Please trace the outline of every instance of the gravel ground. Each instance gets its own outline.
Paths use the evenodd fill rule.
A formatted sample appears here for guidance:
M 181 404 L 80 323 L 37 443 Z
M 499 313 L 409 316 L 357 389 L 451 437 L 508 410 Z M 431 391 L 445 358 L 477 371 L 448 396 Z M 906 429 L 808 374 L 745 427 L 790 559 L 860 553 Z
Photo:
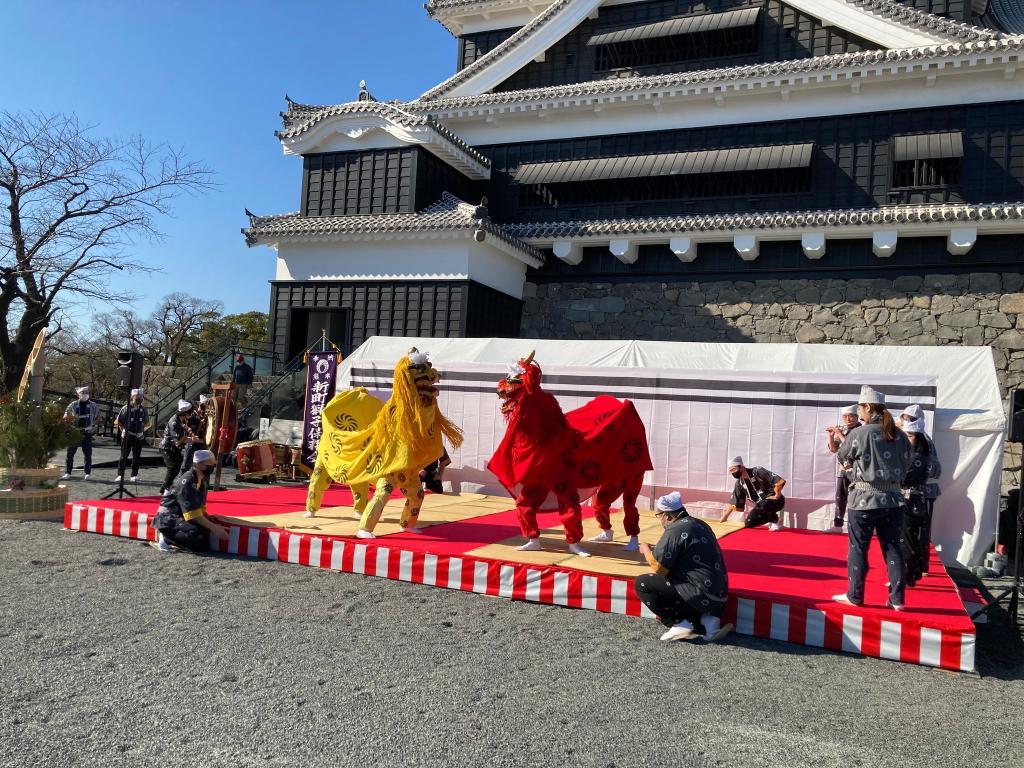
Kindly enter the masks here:
M 1020 766 L 1024 662 L 1008 631 L 994 625 L 979 628 L 979 677 L 735 636 L 717 646 L 657 643 L 660 624 L 625 617 L 550 607 L 277 563 L 181 553 L 162 555 L 140 542 L 62 531 L 58 523 L 0 522 L 0 644 L 0 766 L 334 766 L 363 764 L 477 766 Z

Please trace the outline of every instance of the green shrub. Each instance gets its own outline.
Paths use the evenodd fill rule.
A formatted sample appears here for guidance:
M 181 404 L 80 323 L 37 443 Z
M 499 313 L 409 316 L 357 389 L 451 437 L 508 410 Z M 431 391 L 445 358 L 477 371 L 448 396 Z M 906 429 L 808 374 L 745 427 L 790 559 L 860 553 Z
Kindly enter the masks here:
M 64 407 L 56 401 L 36 402 L 18 401 L 9 395 L 0 395 L 0 466 L 12 468 L 33 469 L 45 468 L 53 454 L 81 440 L 78 428 L 64 420 Z

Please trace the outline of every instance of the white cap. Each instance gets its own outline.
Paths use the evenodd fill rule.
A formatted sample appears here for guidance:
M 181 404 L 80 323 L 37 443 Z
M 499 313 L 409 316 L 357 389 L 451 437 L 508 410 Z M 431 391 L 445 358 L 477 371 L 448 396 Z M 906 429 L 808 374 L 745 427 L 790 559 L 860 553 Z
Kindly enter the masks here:
M 83 386 L 75 389 L 76 394 L 80 396 L 84 394 L 89 394 L 90 390 L 88 386 Z
M 851 405 L 841 409 L 841 415 L 858 415 L 858 405 Z
M 903 432 L 910 433 L 919 434 L 923 432 L 921 421 L 912 421 L 906 422 L 903 426 Z
M 923 412 L 921 406 L 917 404 L 913 404 L 906 407 L 901 413 L 901 415 L 911 417 L 918 420 L 922 418 Z
M 194 465 L 210 461 L 214 461 L 216 458 L 212 451 L 203 449 L 195 452 L 192 460 Z
M 131 397 L 142 397 L 145 391 L 141 388 L 133 388 L 130 393 Z
M 187 400 L 180 399 L 177 406 L 177 410 L 179 413 L 186 412 L 192 409 L 193 407 L 192 403 Z
M 680 492 L 674 491 L 657 499 L 655 506 L 658 512 L 675 512 L 684 509 L 684 507 Z
M 859 404 L 876 404 L 885 405 L 885 398 L 884 394 L 873 389 L 872 387 L 865 385 L 861 389 L 858 401 Z
M 728 465 L 729 467 L 740 466 L 744 466 L 744 461 L 742 456 L 735 456 L 730 460 Z
M 200 404 L 204 404 L 210 400 L 211 399 L 208 395 L 204 394 L 200 394 L 199 398 L 199 402 Z

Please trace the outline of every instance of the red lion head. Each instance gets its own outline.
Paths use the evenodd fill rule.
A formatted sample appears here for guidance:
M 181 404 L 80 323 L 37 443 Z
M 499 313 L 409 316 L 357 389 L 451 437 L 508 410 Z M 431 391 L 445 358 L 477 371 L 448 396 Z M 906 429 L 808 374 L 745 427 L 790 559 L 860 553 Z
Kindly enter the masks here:
M 541 387 L 542 370 L 534 360 L 534 352 L 510 367 L 508 376 L 498 381 L 497 392 L 500 401 L 500 409 L 507 422 L 525 435 L 530 435 L 539 438 L 547 432 L 551 433 L 568 427 L 560 406 L 554 396 L 544 391 Z

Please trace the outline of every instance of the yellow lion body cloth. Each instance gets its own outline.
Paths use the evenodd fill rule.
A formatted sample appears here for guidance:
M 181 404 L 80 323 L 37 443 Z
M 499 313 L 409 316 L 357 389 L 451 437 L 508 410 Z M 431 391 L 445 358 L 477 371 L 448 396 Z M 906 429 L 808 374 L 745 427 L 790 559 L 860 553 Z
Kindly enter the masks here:
M 401 490 L 406 499 L 401 518 L 402 529 L 415 529 L 424 494 L 419 472 L 444 454 L 442 438 L 446 438 L 456 447 L 462 443 L 461 430 L 444 417 L 436 404 L 438 374 L 423 354 L 413 350 L 396 365 L 391 397 L 384 403 L 363 388 L 357 388 L 335 395 L 322 412 L 322 434 L 307 496 L 307 516 L 312 517 L 319 510 L 325 492 L 333 480 L 350 486 L 355 510 L 360 516 L 360 533 L 372 533 L 395 487 Z M 368 505 L 370 484 L 376 486 L 372 504 Z

